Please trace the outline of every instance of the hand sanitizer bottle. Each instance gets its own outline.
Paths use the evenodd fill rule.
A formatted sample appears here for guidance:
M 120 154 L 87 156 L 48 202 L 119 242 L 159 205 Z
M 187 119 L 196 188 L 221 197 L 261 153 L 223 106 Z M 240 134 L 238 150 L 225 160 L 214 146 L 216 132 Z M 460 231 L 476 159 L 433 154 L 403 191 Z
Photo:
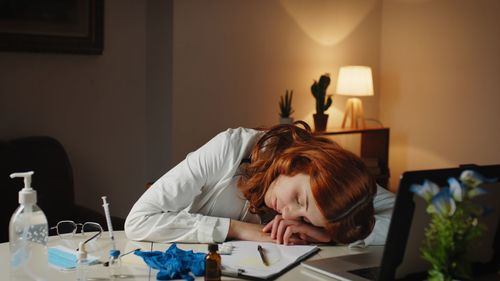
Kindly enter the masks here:
M 10 266 L 11 275 L 11 279 L 16 280 L 47 280 L 48 258 L 47 251 L 48 229 L 47 220 L 45 215 L 41 209 L 37 206 L 37 193 L 31 186 L 31 177 L 34 171 L 22 173 L 14 173 L 10 175 L 11 178 L 20 177 L 24 178 L 24 187 L 19 193 L 19 201 L 20 205 L 16 210 L 12 216 L 9 225 Z

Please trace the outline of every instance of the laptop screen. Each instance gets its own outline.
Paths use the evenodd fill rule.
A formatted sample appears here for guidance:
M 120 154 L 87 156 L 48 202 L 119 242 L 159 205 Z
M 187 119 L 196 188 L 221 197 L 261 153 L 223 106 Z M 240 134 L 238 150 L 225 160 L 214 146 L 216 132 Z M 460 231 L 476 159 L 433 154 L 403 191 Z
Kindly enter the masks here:
M 500 179 L 500 165 L 492 166 L 464 166 L 460 168 L 407 172 L 402 175 L 385 248 L 378 280 L 400 279 L 405 280 L 423 280 L 426 276 L 426 271 L 430 268 L 430 264 L 421 258 L 420 247 L 424 238 L 425 229 L 430 221 L 430 216 L 425 212 L 426 204 L 424 200 L 411 192 L 410 187 L 414 184 L 421 184 L 426 180 L 430 180 L 441 186 L 448 186 L 447 180 L 451 177 L 458 178 L 463 170 L 473 170 L 487 177 Z M 488 216 L 480 218 L 480 222 L 486 226 L 487 230 L 476 244 L 469 251 L 467 256 L 473 263 L 473 270 L 478 273 L 489 272 L 493 271 L 499 260 L 500 237 L 498 229 L 500 214 L 500 205 L 498 204 L 500 196 L 500 183 L 484 184 L 481 187 L 487 190 L 487 194 L 474 198 L 475 202 L 494 209 Z

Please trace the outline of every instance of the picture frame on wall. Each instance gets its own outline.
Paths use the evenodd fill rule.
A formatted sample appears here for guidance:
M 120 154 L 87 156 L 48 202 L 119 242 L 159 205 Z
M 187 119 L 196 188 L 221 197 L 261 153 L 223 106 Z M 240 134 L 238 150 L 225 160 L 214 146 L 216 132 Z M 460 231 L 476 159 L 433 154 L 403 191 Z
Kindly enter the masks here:
M 103 31 L 104 9 L 104 0 L 0 0 L 0 51 L 21 52 L 39 52 L 85 54 L 103 54 Z

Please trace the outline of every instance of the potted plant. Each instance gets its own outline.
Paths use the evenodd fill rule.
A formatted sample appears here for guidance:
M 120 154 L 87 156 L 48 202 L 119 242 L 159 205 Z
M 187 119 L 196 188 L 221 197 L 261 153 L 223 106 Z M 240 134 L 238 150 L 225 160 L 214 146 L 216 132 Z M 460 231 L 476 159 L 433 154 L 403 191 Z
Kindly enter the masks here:
M 482 206 L 472 202 L 473 198 L 486 192 L 481 186 L 484 183 L 494 183 L 497 179 L 489 179 L 471 170 L 464 170 L 460 176 L 459 180 L 452 178 L 448 179 L 449 187 L 440 187 L 435 183 L 426 180 L 422 185 L 414 184 L 410 190 L 423 198 L 427 204 L 426 212 L 432 217 L 430 223 L 425 230 L 425 237 L 420 249 L 422 258 L 430 263 L 431 267 L 428 271 L 428 281 L 437 281 L 471 280 L 472 276 L 471 265 L 467 258 L 467 249 L 480 239 L 485 230 L 485 226 L 478 222 L 479 217 L 486 214 L 489 206 Z
M 293 123 L 293 119 L 291 115 L 294 111 L 292 108 L 293 89 L 290 92 L 286 89 L 285 96 L 280 96 L 279 106 L 280 110 L 280 124 L 291 124 Z
M 328 114 L 323 113 L 330 107 L 332 103 L 332 99 L 331 95 L 326 95 L 326 91 L 330 83 L 330 78 L 328 73 L 320 76 L 319 82 L 315 80 L 311 87 L 311 92 L 314 97 L 316 101 L 316 114 L 313 115 L 314 119 L 315 131 L 325 131 L 327 123 L 328 118 Z

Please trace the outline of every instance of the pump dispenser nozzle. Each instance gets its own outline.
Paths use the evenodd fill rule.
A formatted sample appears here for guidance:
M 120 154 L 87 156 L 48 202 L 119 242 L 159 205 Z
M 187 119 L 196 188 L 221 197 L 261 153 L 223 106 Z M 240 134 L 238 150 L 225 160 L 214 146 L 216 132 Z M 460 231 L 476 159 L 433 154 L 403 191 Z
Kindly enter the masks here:
M 10 272 L 12 277 L 17 280 L 47 280 L 48 274 L 47 261 L 48 253 L 47 249 L 48 235 L 48 226 L 47 219 L 44 213 L 37 205 L 37 193 L 31 186 L 31 176 L 35 173 L 32 171 L 21 173 L 14 173 L 9 176 L 12 178 L 24 178 L 24 187 L 19 193 L 19 201 L 20 205 L 13 214 L 9 223 Z M 4 280 L 3 275 L 0 279 Z M 45 267 L 42 262 L 45 261 Z
M 31 183 L 32 181 L 31 177 L 34 173 L 33 171 L 29 171 L 27 172 L 13 173 L 9 176 L 12 178 L 24 178 L 24 185 L 23 189 L 19 192 L 19 203 L 25 205 L 31 205 L 36 204 L 37 200 L 37 194 L 35 190 L 31 187 Z

